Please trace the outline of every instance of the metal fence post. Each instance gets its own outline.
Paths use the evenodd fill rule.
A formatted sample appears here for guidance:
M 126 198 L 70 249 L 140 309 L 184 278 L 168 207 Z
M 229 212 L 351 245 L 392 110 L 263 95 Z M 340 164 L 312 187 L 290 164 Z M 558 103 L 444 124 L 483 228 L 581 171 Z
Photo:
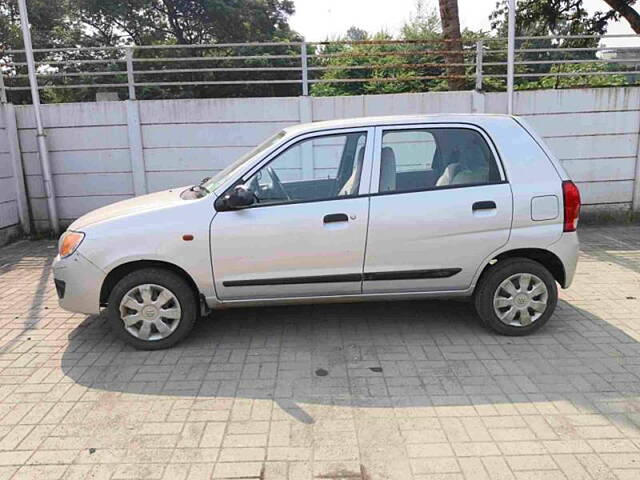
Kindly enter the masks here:
M 516 0 L 508 0 L 508 37 L 507 60 L 507 112 L 509 115 L 513 114 L 514 92 L 514 78 L 515 44 Z
M 475 81 L 475 89 L 478 91 L 482 91 L 483 85 L 483 40 L 481 39 L 476 42 L 476 58 Z
M 130 100 L 135 100 L 136 98 L 133 61 L 133 47 L 127 47 L 126 50 L 127 79 L 128 87 L 128 94 Z
M 302 96 L 309 96 L 308 68 L 307 47 L 307 43 L 302 41 L 301 48 L 301 59 L 302 81 Z

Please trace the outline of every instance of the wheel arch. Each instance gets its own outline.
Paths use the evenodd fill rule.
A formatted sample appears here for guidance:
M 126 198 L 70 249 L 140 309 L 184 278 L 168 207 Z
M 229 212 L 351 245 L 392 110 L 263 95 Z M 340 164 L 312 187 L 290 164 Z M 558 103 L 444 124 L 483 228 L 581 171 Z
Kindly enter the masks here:
M 113 288 L 119 281 L 131 272 L 146 268 L 157 268 L 170 271 L 182 277 L 191 287 L 197 300 L 201 296 L 197 285 L 191 276 L 182 268 L 172 263 L 158 260 L 136 260 L 119 265 L 110 271 L 105 278 L 102 284 L 100 292 L 100 305 L 105 306 Z
M 552 275 L 557 282 L 563 287 L 566 285 L 566 272 L 563 263 L 557 255 L 548 250 L 537 248 L 520 248 L 502 252 L 492 258 L 484 267 L 476 283 L 476 288 L 480 283 L 484 275 L 496 264 L 508 258 L 525 258 L 536 261 L 544 266 Z

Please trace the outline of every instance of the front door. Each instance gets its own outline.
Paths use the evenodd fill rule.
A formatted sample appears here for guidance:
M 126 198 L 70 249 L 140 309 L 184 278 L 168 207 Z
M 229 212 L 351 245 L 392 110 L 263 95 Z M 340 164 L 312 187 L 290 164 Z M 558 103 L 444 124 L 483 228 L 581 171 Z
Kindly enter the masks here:
M 213 269 L 217 296 L 223 301 L 238 300 L 360 294 L 368 218 L 369 198 L 359 196 L 369 188 L 368 177 L 363 171 L 370 172 L 371 160 L 366 154 L 372 147 L 372 131 L 361 129 L 310 135 L 284 146 L 243 182 L 255 194 L 257 202 L 252 206 L 238 210 L 218 212 L 214 218 L 211 227 Z
M 468 125 L 446 125 L 432 126 L 419 125 L 412 127 L 377 129 L 372 192 L 378 186 L 377 193 L 371 195 L 370 221 L 364 272 L 363 293 L 391 293 L 465 290 L 469 288 L 476 272 L 484 260 L 508 241 L 512 218 L 512 194 L 496 154 L 481 131 Z

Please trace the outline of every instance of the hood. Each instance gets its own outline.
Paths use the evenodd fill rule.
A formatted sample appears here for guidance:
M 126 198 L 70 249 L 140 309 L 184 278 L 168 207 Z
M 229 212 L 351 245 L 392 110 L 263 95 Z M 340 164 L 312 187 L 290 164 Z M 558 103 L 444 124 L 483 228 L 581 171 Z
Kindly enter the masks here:
M 158 192 L 137 197 L 114 203 L 94 210 L 77 219 L 69 226 L 69 230 L 73 230 L 80 231 L 90 225 L 154 210 L 158 210 L 183 204 L 187 201 L 182 199 L 180 195 L 188 186 Z

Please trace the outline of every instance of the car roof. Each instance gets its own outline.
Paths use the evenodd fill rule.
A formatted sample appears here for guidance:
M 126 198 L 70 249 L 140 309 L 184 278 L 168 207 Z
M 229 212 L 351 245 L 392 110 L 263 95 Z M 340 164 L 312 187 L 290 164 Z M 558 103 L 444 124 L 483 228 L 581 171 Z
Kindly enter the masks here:
M 513 116 L 501 114 L 424 114 L 422 115 L 407 115 L 373 116 L 367 117 L 349 118 L 300 124 L 295 125 L 285 128 L 285 132 L 290 135 L 294 135 L 319 131 L 346 128 L 368 127 L 411 124 L 430 123 L 468 123 L 481 126 L 498 121 L 498 122 L 513 121 Z

